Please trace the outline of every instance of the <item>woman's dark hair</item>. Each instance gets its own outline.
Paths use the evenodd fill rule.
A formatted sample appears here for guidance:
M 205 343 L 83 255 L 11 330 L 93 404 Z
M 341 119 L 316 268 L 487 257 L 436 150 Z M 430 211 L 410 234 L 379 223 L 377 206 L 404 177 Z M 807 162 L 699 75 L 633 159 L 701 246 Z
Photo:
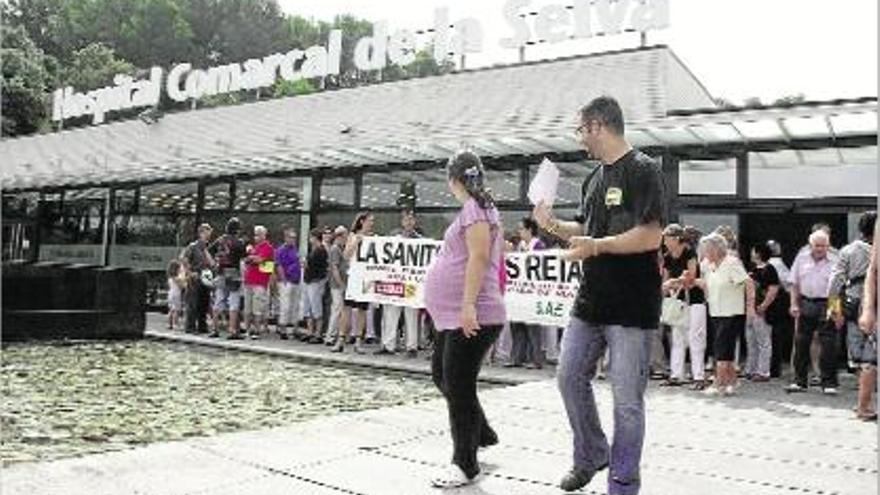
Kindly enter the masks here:
M 447 167 L 447 175 L 449 179 L 453 179 L 461 183 L 465 188 L 469 195 L 475 199 L 481 208 L 486 209 L 494 206 L 495 202 L 489 190 L 485 187 L 484 180 L 484 170 L 482 162 L 478 155 L 468 150 L 463 150 L 456 153 L 448 160 Z
M 363 229 L 363 225 L 369 217 L 373 215 L 372 212 L 367 211 L 360 213 L 356 216 L 351 228 L 351 233 L 355 234 L 359 233 Z
M 181 266 L 179 260 L 171 260 L 168 265 L 167 272 L 168 277 L 173 278 L 178 276 L 180 271 Z
M 312 239 L 316 240 L 320 242 L 322 239 L 324 230 L 321 228 L 315 228 L 310 231 L 310 239 Z
M 533 237 L 537 237 L 539 233 L 539 227 L 537 223 L 534 219 L 529 216 L 526 216 L 521 219 L 521 223 L 523 227 L 530 232 Z
M 752 248 L 762 262 L 767 262 L 772 257 L 772 253 L 770 248 L 767 243 L 758 243 L 760 244 L 755 244 Z
M 877 215 L 876 211 L 867 211 L 860 216 L 858 223 L 858 229 L 864 239 L 869 240 L 873 238 Z

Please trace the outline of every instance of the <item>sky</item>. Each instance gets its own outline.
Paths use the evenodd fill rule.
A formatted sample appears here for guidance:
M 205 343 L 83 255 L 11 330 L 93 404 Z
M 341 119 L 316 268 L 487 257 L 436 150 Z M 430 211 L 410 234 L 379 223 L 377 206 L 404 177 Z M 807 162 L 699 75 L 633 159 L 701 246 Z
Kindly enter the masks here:
M 648 33 L 648 44 L 667 44 L 713 95 L 737 103 L 749 97 L 758 97 L 766 103 L 785 95 L 803 93 L 809 101 L 874 96 L 878 94 L 877 0 L 670 0 L 669 28 Z M 447 7 L 451 21 L 469 16 L 478 20 L 484 32 L 483 51 L 467 57 L 467 68 L 518 61 L 518 51 L 499 47 L 499 40 L 511 36 L 512 30 L 502 14 L 505 0 L 348 0 L 278 0 L 286 13 L 322 20 L 331 20 L 335 14 L 348 13 L 373 21 L 386 21 L 391 32 L 397 29 L 419 30 L 432 27 L 435 7 Z M 639 40 L 636 34 L 623 34 L 612 37 L 573 40 L 551 45 L 528 47 L 526 60 L 537 60 L 639 46 Z M 531 0 L 527 10 L 533 11 L 550 4 L 571 5 L 572 0 Z

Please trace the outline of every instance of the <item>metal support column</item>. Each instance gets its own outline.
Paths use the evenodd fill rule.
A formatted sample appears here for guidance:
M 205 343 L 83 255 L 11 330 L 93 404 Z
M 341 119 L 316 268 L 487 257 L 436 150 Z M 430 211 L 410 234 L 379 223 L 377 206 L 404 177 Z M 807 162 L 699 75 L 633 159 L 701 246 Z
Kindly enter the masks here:
M 320 207 L 320 189 L 322 176 L 317 172 L 312 176 L 303 178 L 302 196 L 301 207 L 303 212 L 300 224 L 299 246 L 300 252 L 304 257 L 308 252 L 309 238 L 312 225 L 316 224 L 315 213 Z
M 204 213 L 205 193 L 206 187 L 205 182 L 200 180 L 197 185 L 197 192 L 194 228 L 193 238 L 198 238 L 198 226 L 204 222 Z
M 115 225 L 113 218 L 115 215 L 115 188 L 108 188 L 104 207 L 103 222 L 102 250 L 101 253 L 101 266 L 109 266 L 111 258 L 111 249 L 112 239 L 111 230 Z
M 662 168 L 666 191 L 667 207 L 667 217 L 669 223 L 678 222 L 680 213 L 679 201 L 680 189 L 680 161 L 678 157 L 667 151 L 662 155 Z

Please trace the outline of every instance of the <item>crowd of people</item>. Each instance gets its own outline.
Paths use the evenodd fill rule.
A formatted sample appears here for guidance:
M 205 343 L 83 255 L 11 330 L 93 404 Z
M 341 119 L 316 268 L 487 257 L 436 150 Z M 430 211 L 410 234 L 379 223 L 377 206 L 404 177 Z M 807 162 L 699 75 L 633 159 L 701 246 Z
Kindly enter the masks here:
M 169 329 L 179 326 L 180 311 L 185 308 L 184 330 L 235 339 L 270 336 L 332 347 L 331 351 L 365 353 L 365 344 L 377 344 L 374 354 L 415 356 L 429 348 L 433 379 L 448 403 L 454 454 L 452 464 L 431 481 L 437 487 L 454 487 L 469 483 L 479 472 L 477 449 L 499 442 L 477 399 L 476 382 L 481 365 L 488 361 L 512 367 L 541 368 L 548 363 L 557 365 L 557 379 L 574 436 L 573 466 L 559 484 L 565 491 L 583 488 L 597 472 L 609 467 L 609 493 L 637 493 L 644 428 L 644 390 L 650 377 L 669 387 L 687 386 L 708 395 L 723 397 L 737 393 L 740 380 L 762 383 L 791 375 L 784 391 L 797 394 L 815 385 L 825 395 L 836 395 L 842 369 L 859 375 L 858 419 L 875 421 L 877 255 L 872 245 L 877 227 L 875 212 L 865 212 L 858 221 L 859 238 L 838 251 L 831 247 L 831 229 L 825 224 L 815 225 L 789 268 L 782 257 L 782 245 L 772 239 L 741 247 L 735 229 L 722 225 L 710 232 L 667 222 L 661 173 L 653 160 L 630 147 L 624 137 L 622 112 L 613 98 L 602 97 L 581 109 L 577 138 L 601 163 L 584 182 L 581 212 L 574 221 L 562 221 L 542 202 L 507 235 L 487 186 L 480 157 L 469 151 L 458 152 L 446 164 L 450 190 L 463 206 L 443 237 L 443 246 L 424 280 L 426 309 L 364 303 L 347 297 L 348 270 L 363 238 L 377 235 L 373 213 L 359 213 L 351 225 L 312 229 L 306 253 L 299 253 L 296 229 L 284 227 L 282 243 L 273 245 L 266 227 L 255 225 L 248 239 L 243 238 L 241 221 L 231 218 L 218 238 L 208 224 L 198 227 L 198 237 L 169 266 Z M 504 304 L 505 252 L 549 249 L 562 248 L 566 259 L 583 262 L 583 277 L 567 329 L 508 320 Z M 590 380 L 607 375 L 613 386 L 615 429 L 614 446 L 610 446 L 599 424 Z M 414 212 L 406 209 L 391 236 L 422 237 Z

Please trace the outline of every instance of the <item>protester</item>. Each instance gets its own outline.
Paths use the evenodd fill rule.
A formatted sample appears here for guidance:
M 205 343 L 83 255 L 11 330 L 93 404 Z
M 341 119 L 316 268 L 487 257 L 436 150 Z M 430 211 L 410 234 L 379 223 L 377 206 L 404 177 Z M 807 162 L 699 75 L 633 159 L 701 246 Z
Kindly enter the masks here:
M 254 226 L 254 244 L 247 247 L 247 255 L 244 259 L 245 266 L 244 281 L 244 326 L 251 339 L 258 339 L 261 334 L 267 331 L 266 325 L 269 307 L 269 285 L 272 274 L 275 272 L 274 249 L 268 239 L 268 230 L 263 226 Z
M 524 365 L 531 369 L 542 369 L 544 361 L 543 344 L 542 344 L 544 329 L 540 325 L 523 322 L 511 322 L 510 327 L 512 342 L 512 358 L 506 366 L 511 367 L 519 367 Z M 519 222 L 518 234 L 520 241 L 516 251 L 528 252 L 546 249 L 544 243 L 538 236 L 539 227 L 532 217 L 523 217 Z
M 320 336 L 323 316 L 323 295 L 328 281 L 328 254 L 322 241 L 323 233 L 322 229 L 313 229 L 310 234 L 310 247 L 304 271 L 305 290 L 303 296 L 303 317 L 307 319 L 307 333 L 303 334 L 299 339 L 311 343 L 319 343 L 323 341 Z
M 861 300 L 862 306 L 859 321 L 859 328 L 863 332 L 865 345 L 863 351 L 866 355 L 862 365 L 859 380 L 859 387 L 857 417 L 866 421 L 877 421 L 877 414 L 873 397 L 876 391 L 877 383 L 877 342 L 876 337 L 878 328 L 877 321 L 878 289 L 878 269 L 880 269 L 880 251 L 874 243 L 871 252 L 871 260 L 866 276 L 864 292 Z M 876 240 L 880 234 L 880 222 L 876 222 L 871 240 Z
M 709 315 L 715 330 L 715 380 L 713 385 L 704 391 L 711 395 L 731 395 L 735 392 L 737 376 L 735 365 L 736 343 L 740 334 L 744 333 L 747 320 L 751 320 L 754 314 L 753 299 L 754 287 L 742 263 L 729 247 L 725 238 L 717 231 L 703 238 L 700 243 L 708 262 L 701 284 L 707 295 Z
M 224 234 L 211 244 L 209 251 L 217 262 L 217 274 L 214 280 L 213 328 L 210 336 L 218 338 L 223 315 L 227 312 L 229 338 L 239 338 L 239 312 L 241 307 L 242 289 L 242 283 L 241 262 L 245 255 L 246 244 L 240 237 L 241 224 L 238 218 L 232 217 L 227 221 Z
M 168 294 L 167 298 L 168 308 L 168 329 L 173 331 L 179 323 L 179 319 L 182 308 L 182 300 L 184 291 L 186 288 L 186 275 L 182 263 L 178 260 L 172 260 L 169 264 L 167 270 L 167 280 Z
M 775 330 L 774 326 L 778 320 L 780 306 L 778 302 L 781 285 L 779 277 L 773 265 L 769 264 L 771 253 L 767 244 L 757 244 L 752 248 L 751 257 L 755 267 L 750 276 L 754 284 L 756 307 L 755 314 L 749 323 L 747 330 L 747 355 L 746 378 L 758 382 L 764 382 L 769 381 L 771 374 L 772 334 Z
M 789 313 L 791 278 L 791 273 L 789 268 L 782 259 L 782 247 L 776 240 L 769 240 L 766 244 L 770 252 L 771 256 L 767 263 L 776 270 L 780 283 L 779 292 L 774 303 L 777 307 L 776 311 L 771 312 L 770 317 L 776 321 L 770 322 L 773 328 L 772 335 L 772 341 L 770 375 L 772 379 L 782 376 L 782 367 L 791 363 L 794 332 L 794 323 Z
M 348 268 L 349 262 L 344 258 L 343 251 L 348 239 L 348 230 L 343 226 L 338 226 L 334 232 L 334 241 L 329 253 L 329 275 L 331 299 L 331 304 L 328 328 L 324 341 L 328 345 L 333 345 L 342 333 L 340 323 L 348 324 L 348 318 L 342 314 L 347 311 L 344 305 L 344 298 L 348 277 Z M 333 348 L 337 352 L 342 350 L 341 346 L 339 349 Z
M 300 304 L 301 290 L 300 286 L 302 271 L 297 243 L 297 236 L 296 231 L 293 227 L 285 226 L 283 229 L 284 243 L 277 248 L 275 256 L 276 262 L 276 277 L 279 295 L 279 309 L 276 330 L 281 339 L 288 339 L 291 334 L 297 327 L 300 317 Z
M 624 120 L 619 104 L 611 97 L 599 97 L 581 109 L 576 134 L 587 151 L 601 163 L 584 182 L 580 214 L 575 222 L 564 222 L 554 218 L 548 205 L 541 203 L 534 208 L 533 216 L 543 229 L 570 242 L 569 258 L 583 260 L 583 277 L 568 327 L 563 334 L 562 349 L 557 375 L 560 389 L 574 436 L 574 465 L 559 484 L 563 490 L 574 491 L 586 486 L 597 472 L 609 466 L 608 493 L 614 495 L 638 493 L 640 485 L 640 463 L 645 430 L 644 394 L 647 383 L 652 338 L 659 325 L 661 294 L 661 276 L 658 264 L 666 204 L 660 167 L 655 161 L 631 147 L 624 137 Z M 591 382 L 596 372 L 596 364 L 608 346 L 610 350 L 610 377 L 614 404 L 614 436 L 611 450 L 600 424 Z
M 181 254 L 181 258 L 189 270 L 187 285 L 187 305 L 185 331 L 189 333 L 208 333 L 208 328 L 206 319 L 210 300 L 210 286 L 213 282 L 212 270 L 216 264 L 207 247 L 212 234 L 212 227 L 206 223 L 200 225 L 197 230 L 198 238 L 187 246 Z
M 384 304 L 382 311 L 383 322 L 382 331 L 382 341 L 376 354 L 394 354 L 396 349 L 397 331 L 401 315 L 403 312 L 405 329 L 405 341 L 407 356 L 411 358 L 417 357 L 418 353 L 419 328 L 418 323 L 418 308 L 389 304 Z M 417 223 L 413 210 L 404 210 L 401 215 L 401 229 L 390 235 L 399 237 L 411 239 L 422 238 L 416 229 Z
M 877 417 L 870 401 L 871 393 L 876 386 L 876 373 L 877 350 L 874 337 L 863 332 L 858 327 L 858 318 L 861 312 L 861 308 L 867 301 L 862 300 L 866 289 L 866 281 L 871 261 L 871 253 L 877 212 L 870 211 L 862 214 L 858 221 L 859 238 L 842 249 L 832 271 L 828 294 L 836 329 L 847 333 L 847 346 L 850 359 L 859 368 L 859 399 L 857 415 L 860 419 L 869 419 Z
M 358 354 L 364 354 L 363 342 L 366 325 L 366 321 L 369 304 L 352 299 L 350 294 L 346 294 L 344 304 L 349 310 L 350 322 L 345 326 L 346 334 L 340 334 L 340 341 L 337 346 L 341 352 L 349 331 L 355 335 L 354 351 Z M 373 230 L 375 218 L 371 212 L 362 212 L 357 215 L 352 225 L 343 254 L 344 258 L 350 263 L 355 258 L 364 237 L 373 235 Z
M 837 339 L 835 327 L 827 321 L 828 291 L 832 269 L 835 263 L 828 257 L 829 239 L 828 235 L 823 229 L 817 229 L 809 237 L 810 252 L 809 256 L 798 256 L 792 267 L 792 284 L 790 310 L 791 316 L 796 319 L 795 354 L 795 381 L 785 389 L 790 392 L 805 392 L 809 386 L 808 375 L 811 359 L 810 349 L 814 333 L 818 333 L 820 344 L 819 356 L 820 382 L 823 393 L 830 395 L 836 394 L 838 385 L 836 365 Z
M 694 284 L 700 277 L 699 265 L 696 252 L 688 244 L 685 239 L 685 230 L 679 224 L 669 224 L 664 231 L 664 242 L 667 252 L 663 260 L 663 270 L 664 290 L 686 303 L 687 316 L 681 328 L 672 328 L 672 349 L 670 353 L 670 362 L 671 376 L 666 385 L 678 385 L 685 381 L 685 352 L 690 348 L 691 370 L 695 390 L 702 390 L 704 386 L 704 360 L 706 345 L 706 310 L 705 299 L 702 289 Z
M 476 382 L 483 358 L 497 337 L 507 317 L 498 277 L 504 242 L 500 215 L 484 184 L 484 172 L 479 156 L 469 151 L 461 151 L 450 158 L 447 167 L 448 187 L 463 207 L 444 235 L 443 246 L 425 278 L 425 303 L 437 327 L 432 366 L 432 379 L 447 400 L 454 454 L 451 463 L 431 480 L 434 486 L 447 488 L 469 484 L 480 472 L 477 456 L 477 448 L 498 443 L 497 435 L 489 425 L 477 396 Z

